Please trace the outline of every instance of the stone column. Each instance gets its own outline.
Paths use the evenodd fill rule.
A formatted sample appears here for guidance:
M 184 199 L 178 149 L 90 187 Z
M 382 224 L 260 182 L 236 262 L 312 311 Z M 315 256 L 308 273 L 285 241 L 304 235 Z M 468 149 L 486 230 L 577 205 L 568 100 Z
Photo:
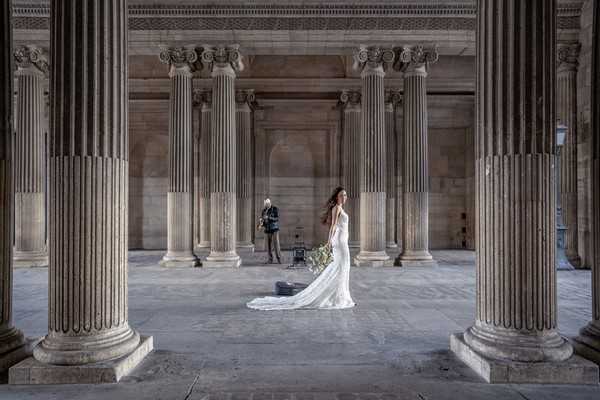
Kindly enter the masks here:
M 12 2 L 8 0 L 0 3 L 0 50 L 2 54 L 0 58 L 0 371 L 3 371 L 26 356 L 24 352 L 24 335 L 12 325 L 12 258 L 13 248 L 12 244 L 13 212 L 14 201 L 12 179 L 12 165 L 11 154 L 13 131 L 13 94 L 12 33 L 11 15 L 12 11 Z
M 255 93 L 251 90 L 237 90 L 236 95 L 237 167 L 236 199 L 237 207 L 237 239 L 236 246 L 239 251 L 254 252 L 254 246 L 252 237 L 254 228 L 254 213 L 252 207 L 253 190 L 254 186 L 252 125 L 252 107 L 255 100 Z
M 593 258 L 592 273 L 592 320 L 580 332 L 579 336 L 575 338 L 573 342 L 577 353 L 600 365 L 600 3 L 594 2 L 594 20 L 592 40 L 592 78 L 591 82 L 592 94 L 591 114 L 592 132 L 591 170 L 592 182 L 592 219 L 591 223 L 593 231 L 592 238 Z
M 556 152 L 555 113 L 555 68 L 556 2 L 544 0 L 481 0 L 479 4 L 478 21 L 476 171 L 476 214 L 477 308 L 475 324 L 464 333 L 452 335 L 451 347 L 456 355 L 490 382 L 582 383 L 598 379 L 597 370 L 584 373 L 590 364 L 562 362 L 572 357 L 572 347 L 557 331 L 557 294 L 555 265 L 556 225 L 555 157 Z
M 403 134 L 404 139 L 403 170 L 403 224 L 402 253 L 398 256 L 397 263 L 402 266 L 418 266 L 435 264 L 429 250 L 429 179 L 428 156 L 428 119 L 426 82 L 428 65 L 437 61 L 438 54 L 436 49 L 425 49 L 421 46 L 404 47 L 400 52 L 397 67 L 404 72 L 403 121 L 404 125 Z
M 48 266 L 48 256 L 46 246 L 45 173 L 46 153 L 45 132 L 43 122 L 45 102 L 43 90 L 43 82 L 48 71 L 47 58 L 41 49 L 33 46 L 21 46 L 14 50 L 15 59 L 18 69 L 16 73 L 17 79 L 17 116 L 15 146 L 15 241 L 14 266 Z
M 194 92 L 197 100 L 201 107 L 200 116 L 200 131 L 198 140 L 196 144 L 198 147 L 197 151 L 198 157 L 195 168 L 198 179 L 197 183 L 194 187 L 195 199 L 197 203 L 198 212 L 195 218 L 198 225 L 198 241 L 196 245 L 196 251 L 206 251 L 210 250 L 210 233 L 211 229 L 210 220 L 210 167 L 211 161 L 210 153 L 211 151 L 210 146 L 212 107 L 212 90 L 198 90 Z
M 560 196 L 562 211 L 562 222 L 566 228 L 565 235 L 565 254 L 568 261 L 574 266 L 579 267 L 581 263 L 578 251 L 577 204 L 577 71 L 580 46 L 577 42 L 573 44 L 558 44 L 557 54 L 558 58 L 556 104 L 557 102 L 557 120 L 567 128 L 564 144 L 561 151 L 560 170 Z
M 355 259 L 356 266 L 378 266 L 391 265 L 390 258 L 386 252 L 386 145 L 384 83 L 385 69 L 394 59 L 393 50 L 376 47 L 361 47 L 355 54 L 355 68 L 360 68 L 362 81 L 361 133 L 360 166 L 360 252 Z
M 243 67 L 240 53 L 237 46 L 218 46 L 204 48 L 201 61 L 210 67 L 213 80 L 212 96 L 213 102 L 211 125 L 211 177 L 210 181 L 211 203 L 211 251 L 203 265 L 210 267 L 237 267 L 242 263 L 236 251 L 236 222 L 237 217 L 236 196 L 237 169 L 236 164 L 237 147 L 236 134 L 235 80 L 237 71 Z
M 359 91 L 343 91 L 340 97 L 340 104 L 343 108 L 343 137 L 342 141 L 343 145 L 342 172 L 343 185 L 346 190 L 348 198 L 345 207 L 349 216 L 349 248 L 360 248 L 360 159 L 361 155 L 360 151 L 361 129 L 361 95 Z
M 133 368 L 152 348 L 152 338 L 142 338 L 128 324 L 127 277 L 128 229 L 128 111 L 127 2 L 120 0 L 104 0 L 105 7 L 97 7 L 94 1 L 54 0 L 51 4 L 51 94 L 51 130 L 49 184 L 50 197 L 49 216 L 49 332 L 34 350 L 34 359 L 26 360 L 10 369 L 9 383 L 85 383 L 114 382 Z M 93 364 L 95 368 L 84 368 Z
M 396 222 L 396 181 L 395 176 L 397 167 L 396 162 L 396 137 L 395 114 L 395 93 L 389 89 L 385 95 L 385 119 L 386 141 L 386 244 L 387 248 L 397 248 L 396 237 L 395 239 Z
M 167 216 L 168 220 L 167 231 L 168 246 L 167 252 L 161 261 L 162 266 L 195 267 L 200 263 L 193 251 L 193 224 L 192 220 L 193 198 L 192 184 L 193 180 L 192 95 L 192 71 L 198 58 L 195 50 L 182 48 L 169 48 L 160 52 L 160 61 L 170 66 L 169 76 L 171 80 L 169 126 L 169 190 L 167 194 Z

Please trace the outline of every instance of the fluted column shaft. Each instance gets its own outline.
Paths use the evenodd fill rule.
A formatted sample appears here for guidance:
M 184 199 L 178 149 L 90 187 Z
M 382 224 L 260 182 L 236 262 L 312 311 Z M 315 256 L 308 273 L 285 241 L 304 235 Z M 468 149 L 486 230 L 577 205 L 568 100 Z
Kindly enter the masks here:
M 397 248 L 395 236 L 396 224 L 396 181 L 395 177 L 396 171 L 396 138 L 395 121 L 394 104 L 392 94 L 386 94 L 385 113 L 386 147 L 386 246 L 389 248 Z
M 555 259 L 556 225 L 555 159 L 556 155 L 555 111 L 555 31 L 556 5 L 554 1 L 540 0 L 483 0 L 479 2 L 476 161 L 476 215 L 477 299 L 476 324 L 465 332 L 464 341 L 476 352 L 490 358 L 522 362 L 563 361 L 572 355 L 572 347 L 558 334 Z
M 360 165 L 361 117 L 360 92 L 343 92 L 341 101 L 344 105 L 343 112 L 343 159 L 342 163 L 343 177 L 343 184 L 347 194 L 347 201 L 344 207 L 347 211 L 350 220 L 349 225 L 349 247 L 356 248 L 360 246 Z
M 403 222 L 402 241 L 403 249 L 398 259 L 400 265 L 423 264 L 429 264 L 433 262 L 429 249 L 429 181 L 428 155 L 428 116 L 426 82 L 428 64 L 437 60 L 437 54 L 434 49 L 426 51 L 419 47 L 405 48 L 401 54 L 404 64 L 402 69 L 404 73 L 403 122 L 404 126 L 403 133 L 404 141 L 403 152 Z
M 113 359 L 131 353 L 138 345 L 141 337 L 128 325 L 127 274 L 128 228 L 128 174 L 127 6 L 124 0 L 106 0 L 101 8 L 93 1 L 55 0 L 51 4 L 51 127 L 49 185 L 50 192 L 49 203 L 49 333 L 34 350 L 35 359 L 45 363 L 67 365 L 84 364 Z
M 211 212 L 211 251 L 203 265 L 213 267 L 238 267 L 242 262 L 236 251 L 237 204 L 236 199 L 237 167 L 236 161 L 237 151 L 236 124 L 235 83 L 236 73 L 230 60 L 241 58 L 237 49 L 228 47 L 205 48 L 202 55 L 203 61 L 211 65 L 212 89 L 212 99 L 213 103 L 211 125 L 211 166 L 210 170 Z
M 565 237 L 565 254 L 569 262 L 576 267 L 581 264 L 578 252 L 577 204 L 577 73 L 579 44 L 560 45 L 558 51 L 557 90 L 556 94 L 557 102 L 557 120 L 567 128 L 564 143 L 561 151 L 560 170 L 560 190 L 562 213 L 562 222 L 566 228 Z
M 211 216 L 210 199 L 210 180 L 211 150 L 210 139 L 212 134 L 211 127 L 212 111 L 211 96 L 211 92 L 203 92 L 203 99 L 201 109 L 201 128 L 199 142 L 199 159 L 198 166 L 199 170 L 198 195 L 198 205 L 200 222 L 199 229 L 199 242 L 197 247 L 201 249 L 210 249 Z
M 2 54 L 0 58 L 0 369 L 5 369 L 11 362 L 7 361 L 10 352 L 21 347 L 24 343 L 23 334 L 13 326 L 12 319 L 12 262 L 13 244 L 12 235 L 14 202 L 13 197 L 11 147 L 12 149 L 13 115 L 13 86 L 12 25 L 11 21 L 12 7 L 12 2 L 8 0 L 0 3 L 0 50 Z
M 254 251 L 254 245 L 252 241 L 253 227 L 253 214 L 252 207 L 253 189 L 254 185 L 253 180 L 253 169 L 252 120 L 252 110 L 250 104 L 254 99 L 254 93 L 250 91 L 237 91 L 236 96 L 237 164 L 236 200 L 237 206 L 237 236 L 236 245 L 238 249 L 246 251 Z
M 178 48 L 174 48 L 163 51 L 160 56 L 162 61 L 170 65 L 169 75 L 171 80 L 169 126 L 169 189 L 167 195 L 167 237 L 168 245 L 167 252 L 160 263 L 165 266 L 196 266 L 199 262 L 193 251 L 193 222 L 192 218 L 193 202 L 193 176 L 192 97 L 192 69 L 191 65 L 197 58 L 195 51 Z
M 594 5 L 594 21 L 592 39 L 592 79 L 591 83 L 592 93 L 591 115 L 592 131 L 591 171 L 592 181 L 592 245 L 594 258 L 592 268 L 592 320 L 581 330 L 579 335 L 574 341 L 575 348 L 578 353 L 600 365 L 600 4 L 596 1 Z
M 360 165 L 360 251 L 355 259 L 355 263 L 360 266 L 382 266 L 388 264 L 390 259 L 386 252 L 386 146 L 384 82 L 386 64 L 393 61 L 394 55 L 392 51 L 373 47 L 360 49 L 355 55 L 355 60 L 362 65 L 361 78 L 362 82 L 361 133 L 360 155 L 359 159 Z
M 43 91 L 43 81 L 47 72 L 47 64 L 45 56 L 39 48 L 28 46 L 21 46 L 15 50 L 15 58 L 18 68 L 17 73 L 17 116 L 15 146 L 15 248 L 14 259 L 15 265 L 28 266 L 47 266 L 48 258 L 46 246 L 45 205 L 46 140 L 43 119 L 45 103 Z

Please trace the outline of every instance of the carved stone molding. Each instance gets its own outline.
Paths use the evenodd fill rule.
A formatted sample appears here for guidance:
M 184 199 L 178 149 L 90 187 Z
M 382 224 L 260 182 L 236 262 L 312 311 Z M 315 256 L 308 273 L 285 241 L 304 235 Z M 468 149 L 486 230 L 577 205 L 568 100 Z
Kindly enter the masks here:
M 577 69 L 579 63 L 578 61 L 581 48 L 581 43 L 557 43 L 557 65 L 559 69 L 567 68 L 570 69 Z
M 415 72 L 418 70 L 427 71 L 429 65 L 434 63 L 439 59 L 439 54 L 436 47 L 431 48 L 427 48 L 421 45 L 414 46 L 405 46 L 397 50 L 398 54 L 394 68 L 405 73 L 410 73 Z
M 239 50 L 239 45 L 233 45 L 225 46 L 221 45 L 215 46 L 205 45 L 201 55 L 201 61 L 212 70 L 215 66 L 223 68 L 229 65 L 235 71 L 239 71 L 243 70 L 242 56 Z
M 27 69 L 32 68 L 46 75 L 48 74 L 49 69 L 47 56 L 44 50 L 37 46 L 19 46 L 14 49 L 13 55 L 14 54 L 15 63 L 19 69 Z

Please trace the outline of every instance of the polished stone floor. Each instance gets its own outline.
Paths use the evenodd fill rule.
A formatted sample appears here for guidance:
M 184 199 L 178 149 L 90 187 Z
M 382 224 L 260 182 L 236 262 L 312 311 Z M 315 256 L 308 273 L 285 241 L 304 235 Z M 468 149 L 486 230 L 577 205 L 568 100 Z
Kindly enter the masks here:
M 488 385 L 458 361 L 448 350 L 450 333 L 463 330 L 473 322 L 475 289 L 474 253 L 464 251 L 434 251 L 440 266 L 429 268 L 351 269 L 351 291 L 359 306 L 351 310 L 263 312 L 246 309 L 244 304 L 253 297 L 268 294 L 276 280 L 310 281 L 311 275 L 306 270 L 289 271 L 280 266 L 259 266 L 263 253 L 246 258 L 251 265 L 237 269 L 167 269 L 157 266 L 163 252 L 145 252 L 130 253 L 130 323 L 145 335 L 153 335 L 156 349 L 132 374 L 115 385 L 27 386 L 0 385 L 0 399 L 86 400 L 91 399 L 145 399 L 302 400 L 307 399 L 371 400 L 413 399 L 418 400 L 463 399 L 600 399 L 600 386 Z M 15 322 L 28 336 L 43 335 L 47 325 L 47 269 L 16 269 L 14 297 Z M 560 327 L 563 334 L 573 336 L 591 317 L 590 271 L 558 271 Z

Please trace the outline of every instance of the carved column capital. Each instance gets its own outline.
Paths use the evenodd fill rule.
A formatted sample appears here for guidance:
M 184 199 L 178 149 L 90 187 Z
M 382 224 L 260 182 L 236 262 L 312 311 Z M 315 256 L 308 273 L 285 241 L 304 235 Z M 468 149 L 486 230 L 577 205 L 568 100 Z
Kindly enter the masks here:
M 557 70 L 558 72 L 566 70 L 576 71 L 578 67 L 579 63 L 578 61 L 581 47 L 581 43 L 557 43 Z
M 159 58 L 161 62 L 170 66 L 170 70 L 169 75 L 178 74 L 178 73 L 191 74 L 197 67 L 198 54 L 196 50 L 182 47 L 171 47 L 162 49 L 159 55 Z
M 256 107 L 257 103 L 255 94 L 253 89 L 247 89 L 245 90 L 236 90 L 235 96 L 236 104 L 238 108 L 247 108 L 250 110 Z
M 15 48 L 13 53 L 15 61 L 19 71 L 24 71 L 24 70 L 37 72 L 47 76 L 49 71 L 47 55 L 45 51 L 41 48 L 36 46 L 27 46 L 23 45 Z
M 393 63 L 395 56 L 394 51 L 390 48 L 384 48 L 376 46 L 361 46 L 354 52 L 354 69 L 361 70 L 361 75 L 375 73 L 383 76 L 387 67 Z
M 439 55 L 436 47 L 427 48 L 421 45 L 417 45 L 413 46 L 405 46 L 399 49 L 395 68 L 401 71 L 405 74 L 415 74 L 425 76 L 427 75 L 427 70 L 430 64 L 437 62 Z
M 361 95 L 360 91 L 354 90 L 343 90 L 340 96 L 338 104 L 340 108 L 350 111 L 360 111 L 361 99 Z
M 393 89 L 387 89 L 385 92 L 385 101 L 386 107 L 389 106 L 393 108 L 400 104 L 402 99 L 402 95 L 398 89 L 391 88 Z
M 231 45 L 227 46 L 221 45 L 215 46 L 205 45 L 201 54 L 201 59 L 202 63 L 210 68 L 213 75 L 217 73 L 225 73 L 229 75 L 235 76 L 236 71 L 242 71 L 244 67 L 241 53 L 239 50 L 239 45 Z
M 197 107 L 201 106 L 203 108 L 207 107 L 210 108 L 212 104 L 212 89 L 194 89 L 193 92 L 193 107 Z

